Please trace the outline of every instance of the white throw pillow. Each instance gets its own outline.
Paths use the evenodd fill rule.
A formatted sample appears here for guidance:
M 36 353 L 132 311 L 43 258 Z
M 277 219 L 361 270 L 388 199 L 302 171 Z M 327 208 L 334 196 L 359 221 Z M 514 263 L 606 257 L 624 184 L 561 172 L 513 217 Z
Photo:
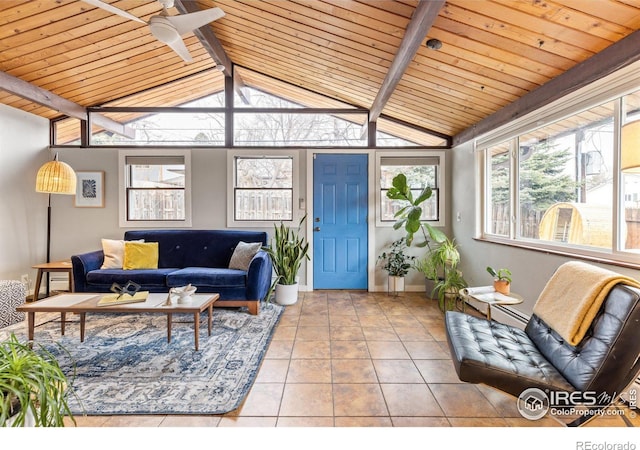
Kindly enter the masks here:
M 230 261 L 229 266 L 230 269 L 235 269 L 247 271 L 252 260 L 255 255 L 260 249 L 262 246 L 261 242 L 255 243 L 247 243 L 240 241 L 236 247 Z
M 104 257 L 103 263 L 100 269 L 122 269 L 123 267 L 125 245 L 124 247 L 125 240 L 101 239 L 103 249 Z M 144 242 L 144 240 L 139 240 L 138 242 Z

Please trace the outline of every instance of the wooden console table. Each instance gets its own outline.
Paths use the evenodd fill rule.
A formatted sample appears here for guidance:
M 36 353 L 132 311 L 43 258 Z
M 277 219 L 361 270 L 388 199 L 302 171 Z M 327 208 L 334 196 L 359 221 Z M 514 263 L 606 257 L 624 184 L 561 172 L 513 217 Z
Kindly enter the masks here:
M 69 292 L 73 292 L 73 278 L 71 261 L 55 261 L 57 262 L 52 262 L 34 265 L 33 268 L 37 269 L 37 272 L 33 297 L 33 301 L 38 300 L 42 276 L 44 273 L 57 272 L 65 272 L 69 274 Z M 47 282 L 46 297 L 50 295 L 49 285 Z

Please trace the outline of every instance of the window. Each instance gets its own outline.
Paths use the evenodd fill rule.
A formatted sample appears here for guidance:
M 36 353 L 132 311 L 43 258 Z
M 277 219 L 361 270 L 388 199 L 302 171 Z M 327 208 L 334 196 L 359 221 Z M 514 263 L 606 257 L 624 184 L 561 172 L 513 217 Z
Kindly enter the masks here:
M 432 187 L 432 196 L 421 205 L 423 209 L 421 219 L 429 222 L 435 226 L 444 226 L 444 220 L 443 208 L 444 202 L 444 191 L 439 188 L 443 186 L 444 162 L 444 154 L 431 151 L 423 151 L 419 152 L 392 152 L 378 152 L 378 174 L 379 186 L 377 203 L 378 209 L 377 226 L 391 226 L 396 222 L 395 214 L 404 206 L 401 202 L 387 198 L 386 193 L 391 186 L 393 178 L 400 173 L 404 173 L 415 197 L 426 187 Z
M 119 158 L 120 164 L 120 227 L 172 227 L 191 226 L 190 195 L 190 153 L 186 151 L 176 151 L 169 154 L 160 155 L 158 151 L 122 151 Z
M 229 179 L 229 197 L 228 226 L 262 226 L 275 221 L 293 221 L 295 217 L 294 208 L 294 198 L 297 198 L 297 152 L 276 152 L 268 154 L 261 154 L 256 152 L 234 151 L 229 151 L 228 155 L 229 173 L 233 175 Z
M 482 237 L 490 240 L 518 242 L 543 249 L 553 249 L 599 259 L 605 253 L 607 258 L 623 262 L 637 262 L 637 255 L 640 248 L 640 162 L 631 162 L 628 156 L 638 154 L 635 144 L 628 144 L 640 139 L 640 90 L 633 91 L 626 84 L 624 95 L 608 93 L 604 84 L 602 89 L 595 91 L 591 106 L 582 98 L 581 103 L 572 105 L 569 99 L 564 110 L 555 106 L 546 122 L 542 112 L 529 120 L 529 129 L 523 123 L 514 125 L 515 135 L 501 142 L 499 136 L 505 136 L 504 130 L 494 138 L 488 136 L 477 146 L 482 152 L 484 178 L 484 200 Z

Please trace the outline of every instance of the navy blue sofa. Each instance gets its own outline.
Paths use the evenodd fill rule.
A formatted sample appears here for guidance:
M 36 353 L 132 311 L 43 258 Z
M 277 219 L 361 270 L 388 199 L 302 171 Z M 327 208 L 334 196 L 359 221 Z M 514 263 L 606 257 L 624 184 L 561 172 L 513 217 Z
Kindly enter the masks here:
M 130 270 L 116 269 L 100 269 L 104 259 L 104 252 L 100 250 L 71 256 L 75 292 L 109 292 L 113 282 L 123 285 L 131 280 L 141 285 L 143 290 L 166 293 L 170 288 L 191 284 L 197 287 L 197 293 L 220 293 L 220 298 L 214 306 L 227 306 L 231 307 L 246 306 L 251 314 L 258 314 L 260 301 L 266 297 L 271 283 L 272 275 L 272 262 L 267 253 L 261 250 L 254 256 L 247 271 L 227 268 L 238 242 L 259 242 L 265 246 L 267 242 L 267 232 L 227 230 L 136 230 L 124 232 L 124 240 L 143 240 L 147 242 L 158 242 L 159 251 L 158 268 Z

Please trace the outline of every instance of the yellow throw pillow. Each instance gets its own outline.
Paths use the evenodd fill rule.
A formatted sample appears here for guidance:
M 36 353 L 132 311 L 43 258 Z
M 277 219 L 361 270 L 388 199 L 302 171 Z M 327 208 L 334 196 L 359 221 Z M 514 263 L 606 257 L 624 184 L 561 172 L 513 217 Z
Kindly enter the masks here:
M 158 269 L 158 260 L 159 254 L 157 242 L 150 242 L 146 243 L 125 241 L 124 246 L 124 253 L 123 270 L 141 269 Z

